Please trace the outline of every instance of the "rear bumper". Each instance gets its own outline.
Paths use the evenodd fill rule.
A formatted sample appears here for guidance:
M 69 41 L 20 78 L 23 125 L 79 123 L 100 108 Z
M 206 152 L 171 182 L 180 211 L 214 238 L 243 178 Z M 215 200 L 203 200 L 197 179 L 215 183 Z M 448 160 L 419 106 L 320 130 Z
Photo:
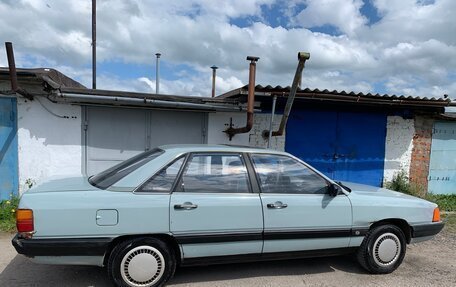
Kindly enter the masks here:
M 442 230 L 444 226 L 444 222 L 436 222 L 434 223 L 427 224 L 421 225 L 412 225 L 412 238 L 416 238 L 433 236 L 437 234 Z
M 12 240 L 12 244 L 18 253 L 28 257 L 43 256 L 103 256 L 106 252 L 113 238 L 74 238 L 68 239 L 64 238 L 58 239 L 23 239 L 16 235 Z

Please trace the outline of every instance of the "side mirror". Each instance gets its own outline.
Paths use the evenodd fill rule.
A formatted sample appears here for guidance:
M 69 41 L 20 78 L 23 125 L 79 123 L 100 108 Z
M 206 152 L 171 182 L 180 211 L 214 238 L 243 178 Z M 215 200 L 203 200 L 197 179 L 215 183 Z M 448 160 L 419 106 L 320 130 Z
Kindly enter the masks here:
M 339 186 L 335 184 L 330 184 L 329 189 L 328 187 L 329 195 L 334 197 L 336 196 L 342 191 L 340 186 Z

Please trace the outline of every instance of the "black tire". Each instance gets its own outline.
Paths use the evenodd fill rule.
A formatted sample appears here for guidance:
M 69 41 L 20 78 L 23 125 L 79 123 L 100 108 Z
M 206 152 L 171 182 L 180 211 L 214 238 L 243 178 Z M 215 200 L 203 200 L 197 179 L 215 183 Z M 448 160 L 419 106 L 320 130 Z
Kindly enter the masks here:
M 172 250 L 163 241 L 153 238 L 143 237 L 125 241 L 120 243 L 113 249 L 109 258 L 107 267 L 109 276 L 115 286 L 123 287 L 142 286 L 153 287 L 164 286 L 169 279 L 173 276 L 176 268 L 176 259 Z M 143 270 L 143 268 L 134 268 L 138 266 L 144 266 L 144 264 L 149 264 L 153 267 L 149 270 Z
M 401 229 L 394 225 L 380 225 L 370 230 L 366 235 L 362 243 L 357 252 L 357 259 L 361 266 L 369 272 L 375 274 L 385 274 L 393 272 L 403 261 L 406 251 L 406 240 L 404 234 Z

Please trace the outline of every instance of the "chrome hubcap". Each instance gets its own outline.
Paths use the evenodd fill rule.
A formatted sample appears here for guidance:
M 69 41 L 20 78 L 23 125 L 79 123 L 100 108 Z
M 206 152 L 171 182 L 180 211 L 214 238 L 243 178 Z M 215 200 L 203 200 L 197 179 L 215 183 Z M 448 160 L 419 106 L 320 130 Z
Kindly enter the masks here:
M 164 259 L 160 251 L 150 246 L 138 246 L 127 253 L 122 260 L 120 268 L 122 278 L 129 286 L 136 287 L 141 287 L 150 286 L 156 283 L 163 275 L 165 266 Z
M 373 255 L 375 263 L 380 266 L 385 267 L 389 266 L 393 264 L 398 260 L 401 250 L 401 243 L 399 239 L 395 234 L 391 233 L 386 233 L 379 236 L 375 242 L 373 246 L 374 250 Z

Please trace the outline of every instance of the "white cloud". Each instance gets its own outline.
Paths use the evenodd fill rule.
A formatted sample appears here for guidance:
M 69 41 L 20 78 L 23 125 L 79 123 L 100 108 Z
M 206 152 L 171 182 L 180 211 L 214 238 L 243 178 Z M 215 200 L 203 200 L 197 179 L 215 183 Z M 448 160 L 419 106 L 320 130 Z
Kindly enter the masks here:
M 191 80 L 193 81 L 179 80 L 172 81 L 164 80 L 160 79 L 160 94 L 181 94 L 198 96 L 207 97 L 211 96 L 212 82 L 208 77 L 196 77 Z M 222 94 L 231 90 L 237 88 L 241 87 L 243 85 L 242 81 L 232 76 L 226 79 L 218 76 L 216 78 L 216 94 Z M 148 92 L 155 93 L 156 88 L 155 84 L 155 80 L 146 77 L 142 77 L 136 80 L 146 84 L 147 88 L 138 90 L 136 91 Z
M 216 79 L 216 93 L 224 93 L 237 88 L 241 87 L 243 84 L 241 80 L 233 76 L 231 76 L 225 79 L 217 76 Z
M 456 37 L 453 35 L 456 30 L 456 19 L 453 14 L 456 9 L 456 1 L 452 0 L 436 0 L 434 4 L 428 5 L 423 5 L 413 0 L 389 1 L 391 0 L 374 0 L 373 3 L 382 15 L 382 20 L 370 28 L 365 30 L 365 33 L 361 36 L 366 40 L 371 40 L 381 44 L 385 43 L 387 44 L 400 41 L 404 42 L 421 41 L 426 41 L 430 39 L 434 39 L 452 45 L 456 45 Z
M 360 0 L 307 0 L 304 3 L 308 6 L 298 14 L 294 20 L 299 24 L 306 28 L 319 27 L 325 25 L 330 25 L 334 26 L 344 33 L 350 35 L 354 35 L 359 28 L 366 24 L 367 20 L 359 11 L 364 2 Z
M 256 82 L 265 85 L 290 85 L 296 68 L 298 51 L 308 51 L 312 54 L 304 72 L 303 84 L 312 88 L 375 92 L 376 83 L 385 83 L 385 89 L 390 93 L 428 93 L 434 95 L 447 93 L 456 97 L 455 75 L 456 71 L 456 18 L 451 13 L 456 10 L 456 0 L 437 0 L 433 3 L 423 3 L 412 0 L 397 1 L 377 0 L 372 1 L 382 19 L 369 27 L 366 19 L 359 11 L 362 5 L 360 0 L 341 1 L 331 0 L 313 1 L 256 0 L 252 1 L 237 0 L 229 1 L 192 0 L 187 1 L 99 0 L 97 14 L 97 57 L 99 61 L 112 61 L 147 64 L 153 69 L 155 52 L 161 52 L 163 61 L 176 68 L 177 80 L 161 79 L 161 92 L 209 96 L 211 89 L 211 66 L 215 64 L 221 68 L 217 72 L 217 94 L 246 84 L 248 80 L 248 61 L 244 60 L 247 55 L 259 56 Z M 7 28 L 0 30 L 0 38 L 14 43 L 17 66 L 44 66 L 56 68 L 90 87 L 91 79 L 90 65 L 91 49 L 91 0 L 71 1 L 55 0 L 41 1 L 0 1 L 0 25 Z M 271 6 L 274 2 L 283 8 L 276 12 L 289 17 L 289 21 L 304 27 L 332 25 L 338 28 L 343 35 L 335 36 L 312 32 L 306 28 L 272 27 L 265 22 L 254 22 L 243 29 L 229 23 L 232 18 L 253 16 L 258 20 L 266 17 L 262 14 L 261 5 Z M 97 87 L 126 90 L 153 91 L 156 84 L 146 78 L 122 79 L 114 74 L 99 74 Z M 6 64 L 3 44 L 0 48 L 0 65 Z M 179 64 L 184 64 L 192 69 L 178 72 Z M 303 3 L 307 6 L 301 11 L 295 10 Z

